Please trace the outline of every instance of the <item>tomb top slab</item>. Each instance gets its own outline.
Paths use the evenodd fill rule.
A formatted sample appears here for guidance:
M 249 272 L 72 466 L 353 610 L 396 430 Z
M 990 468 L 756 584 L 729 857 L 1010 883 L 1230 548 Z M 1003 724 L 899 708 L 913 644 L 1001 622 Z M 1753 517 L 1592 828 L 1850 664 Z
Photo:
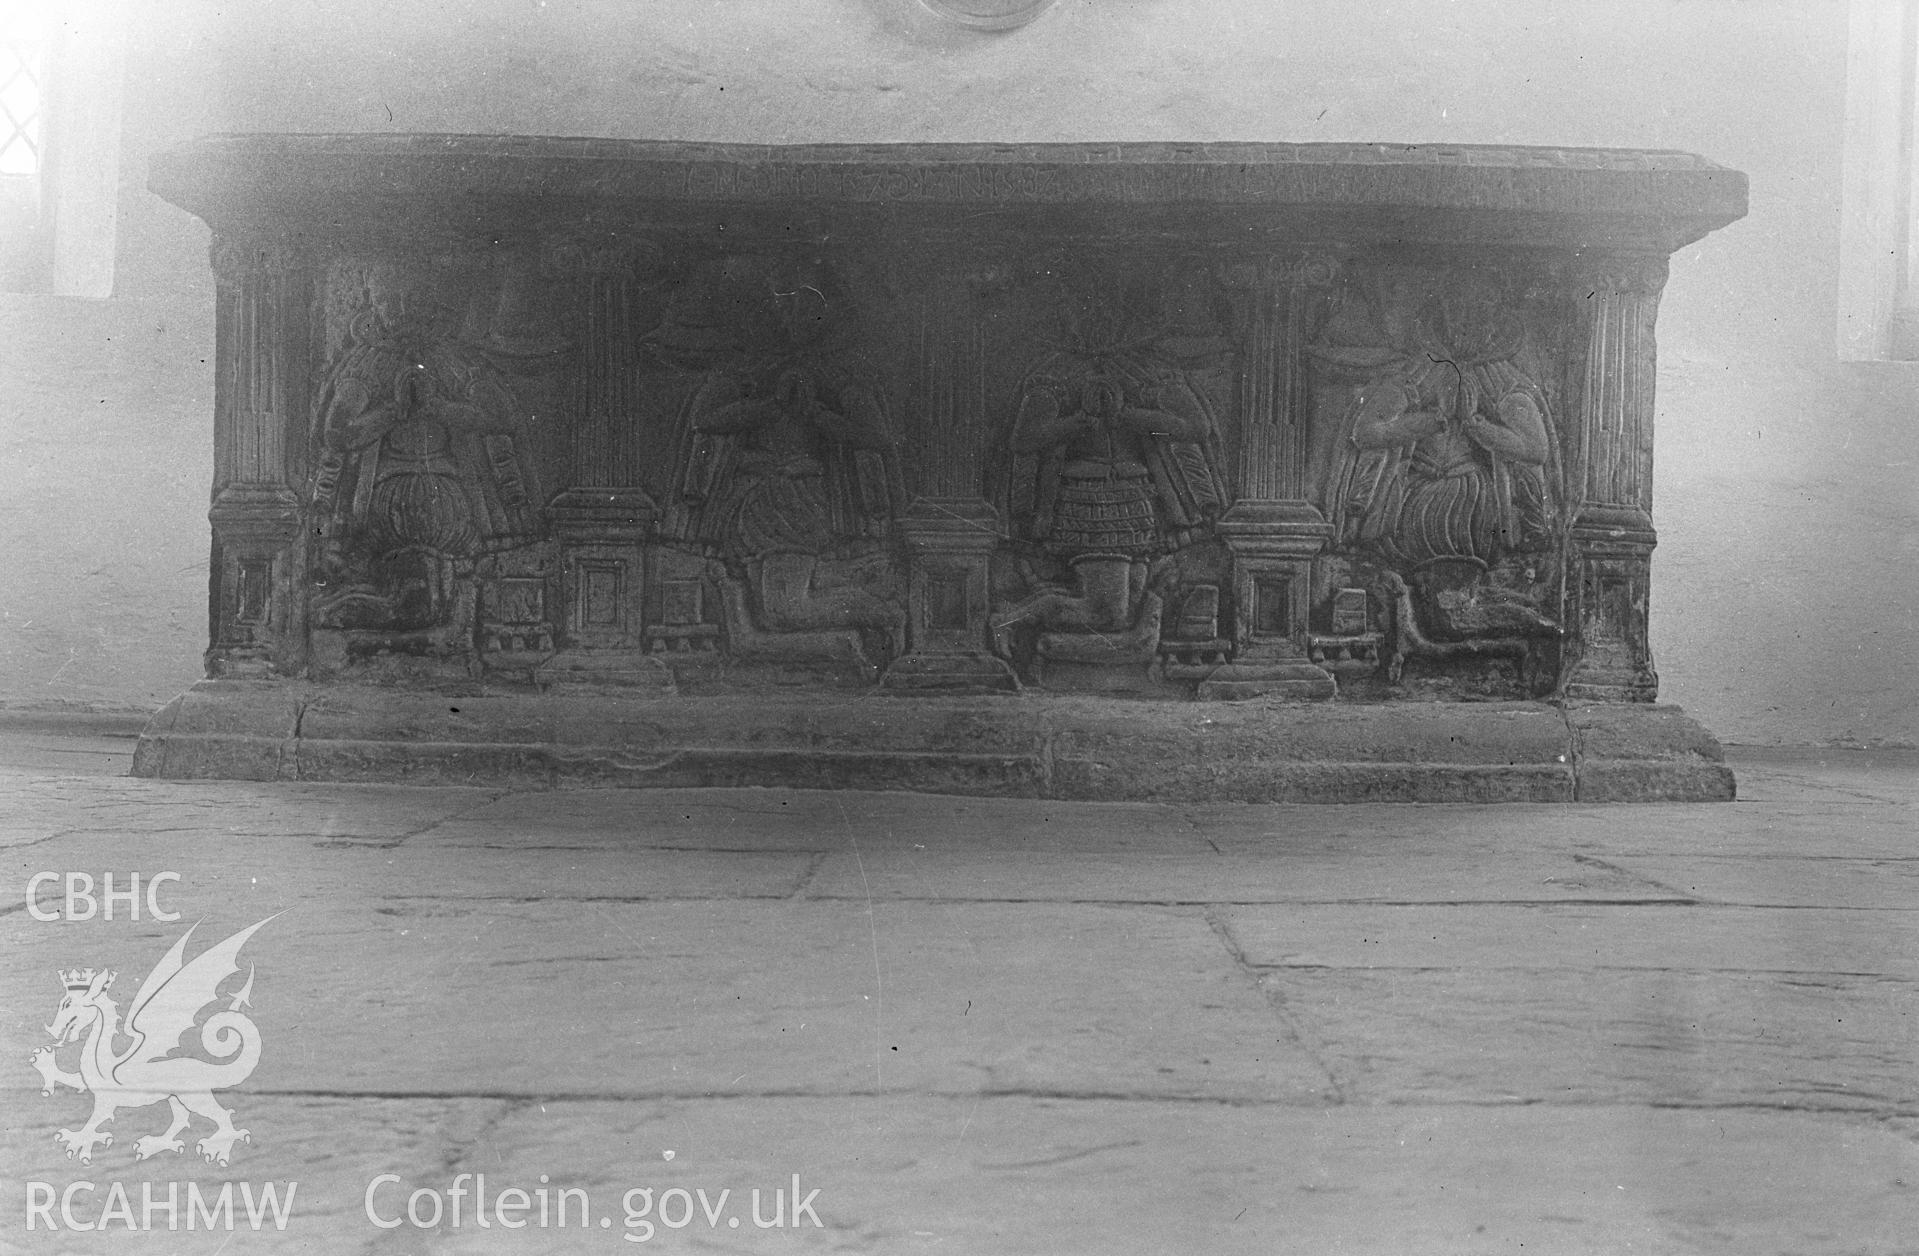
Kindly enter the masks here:
M 277 222 L 322 219 L 349 227 L 379 220 L 396 205 L 489 208 L 524 223 L 524 213 L 571 215 L 581 202 L 650 202 L 665 206 L 865 207 L 888 210 L 1092 206 L 1216 209 L 1292 235 L 1321 233 L 1347 241 L 1429 240 L 1675 250 L 1746 213 L 1745 174 L 1679 151 L 1471 145 L 1222 143 L 836 144 L 781 146 L 578 138 L 457 135 L 236 134 L 205 137 L 155 157 L 152 190 L 221 228 L 268 216 Z

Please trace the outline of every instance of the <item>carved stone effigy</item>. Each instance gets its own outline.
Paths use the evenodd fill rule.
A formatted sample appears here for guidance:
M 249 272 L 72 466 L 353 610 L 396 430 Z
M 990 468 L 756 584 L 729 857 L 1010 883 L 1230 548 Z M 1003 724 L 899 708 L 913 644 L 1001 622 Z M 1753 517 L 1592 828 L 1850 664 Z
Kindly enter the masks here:
M 865 785 L 1103 797 L 1386 798 L 1725 797 L 1732 785 L 1711 738 L 1656 697 L 1648 635 L 1654 319 L 1669 253 L 1744 214 L 1744 176 L 1679 153 L 1358 145 L 751 146 L 372 135 L 211 137 L 159 157 L 152 186 L 214 227 L 218 334 L 210 678 L 154 719 L 136 761 L 143 774 Z

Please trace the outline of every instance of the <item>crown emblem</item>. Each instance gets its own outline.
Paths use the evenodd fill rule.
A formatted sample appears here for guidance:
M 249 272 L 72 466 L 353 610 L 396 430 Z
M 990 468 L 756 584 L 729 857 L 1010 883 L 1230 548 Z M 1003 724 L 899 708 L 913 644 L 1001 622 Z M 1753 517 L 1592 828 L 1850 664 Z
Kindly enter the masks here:
M 89 967 L 84 969 L 61 970 L 59 976 L 65 988 L 71 991 L 87 990 L 102 970 Z M 108 973 L 104 988 L 110 987 L 115 974 Z

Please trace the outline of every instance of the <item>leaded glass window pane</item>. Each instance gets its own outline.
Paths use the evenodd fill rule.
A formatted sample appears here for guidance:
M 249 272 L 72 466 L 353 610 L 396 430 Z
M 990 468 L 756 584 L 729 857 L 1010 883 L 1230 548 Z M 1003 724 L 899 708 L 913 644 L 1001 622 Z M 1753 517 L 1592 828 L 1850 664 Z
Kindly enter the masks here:
M 0 0 L 0 175 L 35 175 L 41 167 L 46 72 L 54 27 L 50 5 L 30 0 Z

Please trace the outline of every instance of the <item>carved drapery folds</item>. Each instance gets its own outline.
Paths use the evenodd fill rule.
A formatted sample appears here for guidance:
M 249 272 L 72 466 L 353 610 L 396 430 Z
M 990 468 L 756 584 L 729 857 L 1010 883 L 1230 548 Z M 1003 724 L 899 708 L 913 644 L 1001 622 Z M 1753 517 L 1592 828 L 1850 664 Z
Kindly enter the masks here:
M 1307 153 L 1229 166 L 1154 149 L 1134 168 L 936 152 L 855 177 L 832 156 L 715 159 L 652 148 L 630 160 L 582 153 L 594 180 L 558 166 L 546 176 L 570 195 L 538 206 L 469 188 L 468 235 L 450 235 L 385 183 L 326 215 L 287 207 L 221 228 L 211 673 L 638 685 L 708 692 L 810 683 L 911 693 L 1029 688 L 1180 698 L 1651 697 L 1657 686 L 1647 642 L 1654 318 L 1668 249 L 1712 224 L 1683 205 L 1634 218 L 1635 170 L 1575 154 L 1511 155 L 1509 176 L 1542 190 L 1484 217 L 1423 218 L 1418 195 L 1318 217 L 1299 208 L 1398 180 L 1458 199 L 1502 184 L 1454 184 L 1451 165 Z
M 304 505 L 310 521 L 311 613 L 317 663 L 331 668 L 391 659 L 402 673 L 471 665 L 482 616 L 482 590 L 501 578 L 539 579 L 543 477 L 530 443 L 537 408 L 522 394 L 520 376 L 536 375 L 564 346 L 547 312 L 520 272 L 525 259 L 482 256 L 459 267 L 345 260 L 326 269 L 323 307 L 324 362 L 306 441 L 313 465 Z M 539 650 L 545 625 L 528 622 L 526 646 Z M 486 612 L 496 618 L 503 598 L 489 590 Z
M 1187 580 L 1227 504 L 1219 410 L 1230 402 L 1230 319 L 1204 268 L 1178 258 L 1138 267 L 1048 257 L 1029 269 L 1028 308 L 1037 315 L 1037 350 L 1014 383 L 1002 426 L 1005 513 L 1010 525 L 1007 590 L 993 610 L 994 650 L 1030 679 L 1071 675 L 1105 690 L 1145 682 L 1161 648 L 1170 595 L 1183 607 L 1191 594 Z
M 839 665 L 868 680 L 901 649 L 906 610 L 892 560 L 893 522 L 903 498 L 897 433 L 882 375 L 865 347 L 858 304 L 831 262 L 816 255 L 787 253 L 713 260 L 693 266 L 664 297 L 658 323 L 644 337 L 642 349 L 681 400 L 674 417 L 662 540 L 677 549 L 683 570 L 693 554 L 709 559 L 704 583 L 716 594 L 729 654 L 742 658 Z
M 1317 478 L 1334 548 L 1356 586 L 1348 599 L 1381 605 L 1387 679 L 1399 679 L 1409 659 L 1425 670 L 1457 660 L 1512 658 L 1521 665 L 1526 688 L 1548 692 L 1556 682 L 1559 590 L 1553 578 L 1564 507 L 1560 422 L 1547 388 L 1555 373 L 1542 347 L 1557 329 L 1521 276 L 1498 266 L 1411 267 L 1383 264 L 1354 267 L 1311 351 L 1324 381 Z

